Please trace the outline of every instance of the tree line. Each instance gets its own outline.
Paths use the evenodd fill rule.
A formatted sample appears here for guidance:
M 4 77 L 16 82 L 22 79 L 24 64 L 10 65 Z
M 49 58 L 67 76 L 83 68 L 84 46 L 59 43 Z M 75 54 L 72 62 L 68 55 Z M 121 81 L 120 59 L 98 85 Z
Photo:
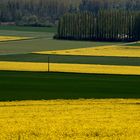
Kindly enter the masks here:
M 69 13 L 64 15 L 60 20 L 58 26 L 58 32 L 55 38 L 63 39 L 82 40 L 87 40 L 106 41 L 133 41 L 140 40 L 140 11 L 134 11 L 114 10 L 101 10 L 97 13 L 89 12 Z
M 0 22 L 14 22 L 19 25 L 30 25 L 35 26 L 33 25 L 39 26 L 52 25 L 56 25 L 60 17 L 67 13 L 71 13 L 87 11 L 95 13 L 97 13 L 102 9 L 107 10 L 116 9 L 131 10 L 135 11 L 136 10 L 140 10 L 140 4 L 139 0 L 0 0 Z

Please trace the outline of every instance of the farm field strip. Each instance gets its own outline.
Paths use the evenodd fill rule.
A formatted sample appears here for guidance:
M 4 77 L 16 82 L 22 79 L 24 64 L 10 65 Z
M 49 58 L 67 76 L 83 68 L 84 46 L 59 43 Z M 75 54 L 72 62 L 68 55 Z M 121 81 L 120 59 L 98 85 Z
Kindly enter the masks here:
M 32 39 L 30 37 L 26 37 L 14 36 L 0 36 L 0 42 L 13 41 L 21 40 Z
M 127 46 L 140 46 L 140 41 L 136 41 L 138 42 L 131 43 L 127 43 Z
M 95 74 L 86 74 L 72 73 L 42 72 L 33 72 L 25 71 L 27 72 L 19 71 L 0 71 L 0 99 L 1 101 L 34 100 L 40 100 L 44 99 L 48 100 L 53 99 L 93 99 L 91 98 L 101 99 L 108 98 L 106 99 L 115 98 L 140 99 L 140 85 L 139 87 L 140 80 L 140 76 L 136 75 L 117 75 Z M 54 87 L 55 84 L 55 89 Z
M 83 100 L 66 100 L 34 101 L 27 101 L 5 102 L 0 102 L 0 130 L 1 136 L 0 134 L 0 139 L 4 140 L 15 139 L 29 139 L 44 140 L 44 139 L 48 140 L 52 139 L 59 140 L 81 140 L 85 139 L 98 140 L 96 139 L 111 140 L 123 139 L 132 140 L 139 140 L 140 134 L 140 106 L 139 108 L 140 100 L 138 99 L 93 99 L 87 100 L 81 99 Z
M 89 73 L 106 74 L 115 74 L 132 75 L 140 75 L 140 67 L 138 66 L 126 66 L 110 65 L 106 65 L 88 64 L 72 64 L 54 63 L 50 63 L 48 66 L 48 63 L 42 63 L 24 62 L 14 62 L 0 61 L 0 70 L 10 70 L 15 71 L 13 70 L 20 71 L 43 71 L 60 72 L 65 72 L 82 73 Z
M 25 62 L 29 62 L 44 63 L 48 62 L 48 56 L 49 58 L 49 62 L 52 63 L 63 63 L 80 64 L 92 64 L 109 65 L 117 65 L 134 66 L 140 66 L 140 57 L 137 58 L 133 57 L 109 57 L 89 56 L 78 56 L 60 55 L 52 55 L 34 54 L 18 54 L 14 55 L 0 55 L 0 61 L 4 61 Z
M 106 56 L 123 57 L 140 57 L 140 46 L 122 46 L 116 45 L 112 45 L 110 46 L 106 46 L 96 47 L 82 48 L 78 49 L 62 50 L 51 51 L 47 51 L 35 52 L 38 54 L 47 54 L 64 55 L 72 55 L 89 56 Z
M 47 34 L 43 33 L 29 32 L 24 31 L 26 32 L 16 31 L 1 31 L 0 34 L 0 36 L 12 36 L 23 37 L 36 38 L 52 38 L 53 36 L 53 34 L 51 33 L 45 33 Z

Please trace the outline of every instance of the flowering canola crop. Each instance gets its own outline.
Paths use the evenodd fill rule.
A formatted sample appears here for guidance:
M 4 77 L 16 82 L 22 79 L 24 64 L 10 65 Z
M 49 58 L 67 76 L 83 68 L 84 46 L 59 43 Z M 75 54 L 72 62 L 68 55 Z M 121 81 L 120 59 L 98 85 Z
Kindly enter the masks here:
M 140 136 L 140 100 L 138 99 L 104 99 L 96 100 L 93 99 L 89 100 L 66 100 L 34 101 L 27 101 L 5 102 L 0 102 L 0 139 L 3 140 L 139 140 Z
M 20 40 L 29 39 L 29 37 L 25 37 L 15 36 L 0 36 L 0 42 L 7 41 L 13 41 Z
M 102 46 L 98 47 L 82 48 L 78 49 L 62 50 L 51 51 L 47 51 L 35 52 L 38 54 L 49 54 L 66 55 L 74 55 L 91 56 L 108 56 L 125 57 L 140 57 L 140 46 L 121 46 L 113 45 L 111 46 Z
M 52 72 L 66 72 L 83 73 L 89 73 L 106 74 L 116 74 L 133 75 L 140 75 L 140 66 L 126 66 L 110 65 L 106 65 L 88 64 L 74 64 L 56 63 L 50 63 L 49 66 L 49 70 Z M 4 70 L 23 71 L 48 71 L 48 63 L 42 63 L 24 62 L 14 62 L 0 61 L 0 70 Z

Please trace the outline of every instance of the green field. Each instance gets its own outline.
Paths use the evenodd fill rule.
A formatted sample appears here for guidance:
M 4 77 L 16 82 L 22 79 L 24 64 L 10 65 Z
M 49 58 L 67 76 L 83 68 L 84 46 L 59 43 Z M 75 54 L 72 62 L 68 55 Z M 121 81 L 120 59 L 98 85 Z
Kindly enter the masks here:
M 67 99 L 88 98 L 140 98 L 140 85 L 139 87 L 140 80 L 140 76 L 122 76 L 116 75 L 118 76 L 110 75 L 103 75 L 81 74 L 76 74 L 68 73 L 70 74 L 62 73 L 44 73 L 22 72 L 15 72 L 1 71 L 0 74 L 0 100 L 23 100 L 23 99 L 27 100 L 27 99 L 31 100 L 38 99 L 36 100 L 43 99 Z
M 140 85 L 139 87 L 140 80 L 140 76 L 131 76 L 109 75 L 81 74 L 63 73 L 48 73 L 20 72 L 0 71 L 0 100 L 16 100 L 31 99 L 29 100 L 38 99 L 60 99 L 95 98 L 140 98 Z M 56 28 L 47 28 L 37 27 L 39 28 L 31 27 L 12 27 L 0 27 L 0 36 L 26 36 L 33 37 L 32 39 L 28 40 L 14 41 L 0 42 L 0 61 L 28 62 L 35 62 L 37 63 L 48 62 L 48 55 L 36 54 L 33 53 L 37 51 L 56 50 L 92 47 L 103 46 L 107 45 L 120 44 L 115 42 L 100 42 L 78 41 L 71 41 L 57 40 L 53 40 L 53 36 L 56 31 Z M 108 57 L 86 56 L 73 56 L 57 55 L 49 55 L 50 61 L 52 63 L 61 63 L 84 64 L 96 64 L 111 65 L 140 66 L 140 58 L 136 58 L 116 57 Z M 132 46 L 140 46 L 139 42 L 138 43 L 130 44 Z
M 57 32 L 57 27 L 36 27 L 22 26 L 0 26 L 0 30 L 3 31 L 1 30 L 14 31 L 18 31 L 33 32 L 46 32 L 44 33 L 49 32 L 53 33 Z
M 48 55 L 49 57 L 49 62 L 54 63 L 64 63 L 81 64 L 95 64 L 112 65 L 123 65 L 128 66 L 126 65 L 136 66 L 140 66 L 140 58 L 133 58 L 117 57 L 102 57 L 94 56 L 96 57 L 84 56 L 73 56 L 57 55 L 49 55 L 33 54 L 17 54 L 15 55 L 4 55 L 0 56 L 0 61 L 8 61 L 25 62 L 35 62 L 39 63 L 48 62 Z
M 126 45 L 129 46 L 140 46 L 140 43 L 138 42 L 135 43 Z

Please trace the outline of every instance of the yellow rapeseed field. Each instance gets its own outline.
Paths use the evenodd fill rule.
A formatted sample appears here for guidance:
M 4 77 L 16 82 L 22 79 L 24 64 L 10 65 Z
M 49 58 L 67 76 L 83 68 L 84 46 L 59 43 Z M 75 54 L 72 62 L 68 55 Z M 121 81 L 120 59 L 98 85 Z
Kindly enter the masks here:
M 97 47 L 83 48 L 77 49 L 63 50 L 49 51 L 35 52 L 38 54 L 49 54 L 66 55 L 74 55 L 91 56 L 108 56 L 125 57 L 140 57 L 140 46 L 118 46 L 113 45 L 111 46 L 103 46 Z
M 106 65 L 88 64 L 74 64 L 56 63 L 50 63 L 50 71 L 53 72 L 66 72 L 83 73 L 89 73 L 106 74 L 115 74 L 132 75 L 140 75 L 140 66 L 126 66 L 110 65 Z M 22 62 L 14 62 L 0 61 L 0 70 L 5 70 L 28 71 L 48 71 L 48 63 L 44 63 Z
M 0 140 L 139 140 L 140 136 L 140 99 L 128 99 L 130 100 L 124 99 L 99 99 L 93 100 L 95 99 L 87 100 L 66 100 L 34 101 L 27 101 L 5 102 L 0 102 Z
M 7 41 L 13 41 L 20 40 L 29 39 L 29 37 L 25 37 L 15 36 L 0 36 L 0 42 Z
M 0 61 L 0 70 L 6 70 L 21 71 L 47 71 L 48 69 L 48 64 L 46 63 L 39 63 L 33 62 L 35 63 L 29 62 L 12 62 L 4 61 Z

